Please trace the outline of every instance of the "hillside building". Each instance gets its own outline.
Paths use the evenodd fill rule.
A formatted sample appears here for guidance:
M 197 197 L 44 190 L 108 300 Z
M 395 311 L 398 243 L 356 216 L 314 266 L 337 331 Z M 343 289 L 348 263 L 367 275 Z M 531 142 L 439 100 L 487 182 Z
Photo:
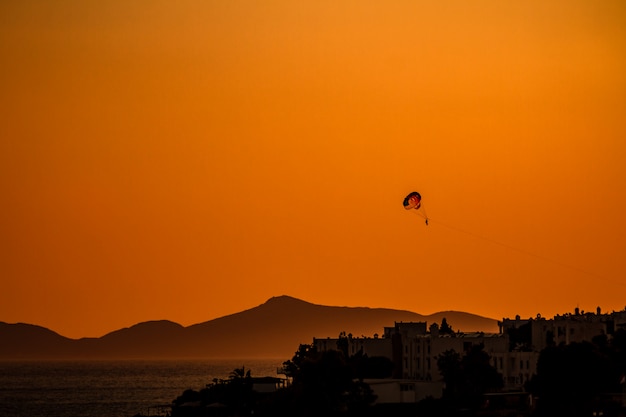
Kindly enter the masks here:
M 506 391 L 521 391 L 528 380 L 536 373 L 537 361 L 542 348 L 555 344 L 588 341 L 599 335 L 610 337 L 618 328 L 626 328 L 626 310 L 603 314 L 599 307 L 595 313 L 585 313 L 576 309 L 573 314 L 558 315 L 551 319 L 546 319 L 538 315 L 534 318 L 522 319 L 518 316 L 514 319 L 505 318 L 499 322 L 499 333 L 489 333 L 477 332 L 469 333 L 442 331 L 436 322 L 427 327 L 427 322 L 397 322 L 391 327 L 385 327 L 383 337 L 358 337 L 346 336 L 341 342 L 349 355 L 360 353 L 370 356 L 382 356 L 391 359 L 394 364 L 393 378 L 387 382 L 376 380 L 373 387 L 381 387 L 382 401 L 387 397 L 398 398 L 409 401 L 418 401 L 428 395 L 436 397 L 443 391 L 443 379 L 437 367 L 437 358 L 450 349 L 462 354 L 476 345 L 482 346 L 484 351 L 489 354 L 492 365 L 503 377 Z M 314 338 L 313 343 L 318 351 L 337 350 L 340 338 Z

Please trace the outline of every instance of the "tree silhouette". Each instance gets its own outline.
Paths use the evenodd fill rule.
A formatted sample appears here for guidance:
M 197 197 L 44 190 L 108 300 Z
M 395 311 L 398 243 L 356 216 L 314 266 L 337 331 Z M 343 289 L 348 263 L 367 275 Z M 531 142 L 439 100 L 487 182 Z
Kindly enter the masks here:
M 229 375 L 229 379 L 232 381 L 237 382 L 242 381 L 245 379 L 250 379 L 251 377 L 251 371 L 249 370 L 245 371 L 245 366 L 242 366 L 242 368 L 237 368 L 232 371 Z
M 461 359 L 460 354 L 453 350 L 447 350 L 437 357 L 437 366 L 441 374 L 442 374 L 445 386 L 443 393 L 444 399 L 452 401 L 458 397 L 458 393 L 460 389 L 461 379 L 461 366 L 460 368 Z
M 444 400 L 457 406 L 464 407 L 477 408 L 482 404 L 482 394 L 502 388 L 503 382 L 502 376 L 490 363 L 490 357 L 483 349 L 483 345 L 475 345 L 463 356 L 453 350 L 449 350 L 438 356 L 437 361 L 438 368 L 443 377 L 445 385 L 444 394 Z
M 317 354 L 317 350 L 314 345 L 310 344 L 300 344 L 298 349 L 295 353 L 291 360 L 283 361 L 283 367 L 287 376 L 292 377 L 298 372 L 304 362 Z
M 351 335 L 349 336 L 346 335 L 345 331 L 342 331 L 339 335 L 338 339 L 336 343 L 337 345 L 337 349 L 343 353 L 345 357 L 349 356 L 348 352 L 349 340 L 351 339 Z
M 454 332 L 452 328 L 448 323 L 446 318 L 444 317 L 442 320 L 441 325 L 439 330 L 439 334 L 453 334 Z
M 340 349 L 318 352 L 312 345 L 301 345 L 292 360 L 285 362 L 285 368 L 289 368 L 293 380 L 290 386 L 280 390 L 266 402 L 261 414 L 275 417 L 280 416 L 298 417 L 362 415 L 375 399 L 369 385 L 363 382 L 359 377 L 362 372 L 361 366 L 367 361 L 377 373 L 382 366 L 375 361 L 369 363 L 369 359 L 362 354 L 358 355 L 360 361 L 348 359 Z M 346 339 L 350 337 L 342 333 L 341 337 Z
M 347 360 L 352 370 L 354 377 L 359 379 L 372 378 L 378 379 L 381 378 L 388 378 L 392 376 L 394 367 L 394 364 L 392 360 L 386 357 L 378 356 L 374 356 L 370 357 L 361 350 Z
M 507 333 L 509 337 L 509 350 L 532 351 L 532 323 L 529 322 L 519 326 L 507 329 Z M 552 339 L 553 341 L 553 336 L 547 334 L 547 344 L 550 345 Z
M 251 370 L 246 370 L 244 366 L 237 368 L 230 372 L 229 376 L 226 380 L 214 378 L 213 385 L 199 391 L 187 390 L 180 396 L 173 401 L 172 414 L 173 417 L 193 417 L 211 415 L 218 413 L 223 413 L 220 415 L 247 415 L 254 409 L 256 400 L 252 385 Z M 211 408 L 211 404 L 219 406 Z
M 613 404 L 603 404 L 601 393 L 620 392 L 621 371 L 619 363 L 620 358 L 616 346 L 606 342 L 605 338 L 593 338 L 599 345 L 588 342 L 573 343 L 550 347 L 541 351 L 537 364 L 537 373 L 526 386 L 539 399 L 537 409 L 539 415 L 567 415 L 571 416 L 586 415 L 591 415 L 592 409 L 600 405 L 605 407 Z

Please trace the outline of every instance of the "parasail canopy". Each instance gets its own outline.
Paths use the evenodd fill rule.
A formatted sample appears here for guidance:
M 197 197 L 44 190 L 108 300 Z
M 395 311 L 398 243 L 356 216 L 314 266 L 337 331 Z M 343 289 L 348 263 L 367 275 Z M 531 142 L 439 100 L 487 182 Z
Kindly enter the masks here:
M 415 209 L 419 209 L 421 205 L 421 196 L 418 192 L 414 191 L 415 192 L 412 192 L 406 196 L 403 202 L 404 207 L 406 210 Z

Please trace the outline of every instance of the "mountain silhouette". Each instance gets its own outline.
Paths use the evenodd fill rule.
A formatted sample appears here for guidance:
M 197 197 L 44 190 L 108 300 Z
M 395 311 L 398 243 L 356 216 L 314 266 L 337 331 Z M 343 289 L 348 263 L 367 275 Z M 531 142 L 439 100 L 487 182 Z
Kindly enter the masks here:
M 259 306 L 233 314 L 186 327 L 170 321 L 149 321 L 109 333 L 99 338 L 69 339 L 43 327 L 27 324 L 9 324 L 0 322 L 0 359 L 108 359 L 131 358 L 279 358 L 290 359 L 300 344 L 312 342 L 313 338 L 336 337 L 343 331 L 356 337 L 382 335 L 384 327 L 393 326 L 394 322 L 425 321 L 429 324 L 434 322 L 439 323 L 445 317 L 454 330 L 498 332 L 497 320 L 457 311 L 448 311 L 427 315 L 421 315 L 410 311 L 379 308 L 322 306 L 288 296 L 280 296 L 271 298 Z

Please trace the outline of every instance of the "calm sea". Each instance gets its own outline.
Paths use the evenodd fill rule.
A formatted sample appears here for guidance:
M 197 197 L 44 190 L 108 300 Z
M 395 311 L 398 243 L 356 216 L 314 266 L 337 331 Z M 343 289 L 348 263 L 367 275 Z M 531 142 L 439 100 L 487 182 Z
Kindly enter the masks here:
M 156 414 L 156 405 L 168 405 L 186 389 L 199 390 L 215 378 L 224 379 L 236 368 L 250 369 L 252 376 L 277 376 L 277 369 L 286 359 L 223 360 L 103 361 L 48 361 L 0 362 L 0 417 L 131 417 L 137 414 Z

